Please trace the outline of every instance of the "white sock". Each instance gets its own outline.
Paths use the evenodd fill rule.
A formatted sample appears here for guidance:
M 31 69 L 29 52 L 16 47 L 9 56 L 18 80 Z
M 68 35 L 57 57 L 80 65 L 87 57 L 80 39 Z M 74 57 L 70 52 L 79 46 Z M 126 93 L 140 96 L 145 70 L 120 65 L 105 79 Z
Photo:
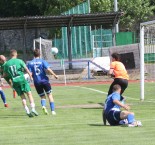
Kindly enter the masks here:
M 28 107 L 27 106 L 24 107 L 26 112 L 27 113 L 29 114 L 30 112 Z
M 32 111 L 35 111 L 35 105 L 36 104 L 32 103 L 31 104 Z

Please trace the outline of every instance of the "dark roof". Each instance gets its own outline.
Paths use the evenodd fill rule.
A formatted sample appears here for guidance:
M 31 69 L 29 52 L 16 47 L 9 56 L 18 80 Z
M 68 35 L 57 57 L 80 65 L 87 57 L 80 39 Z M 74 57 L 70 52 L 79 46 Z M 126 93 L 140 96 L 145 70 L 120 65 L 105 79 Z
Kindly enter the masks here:
M 121 12 L 115 12 L 111 13 L 99 13 L 81 14 L 64 15 L 54 16 L 32 16 L 20 17 L 16 17 L 0 18 L 0 30 L 18 29 L 22 29 L 24 28 L 28 29 L 37 28 L 41 28 L 60 27 L 66 27 L 70 25 L 71 26 L 77 26 L 96 25 L 103 25 L 103 28 L 110 28 L 116 24 L 123 13 Z

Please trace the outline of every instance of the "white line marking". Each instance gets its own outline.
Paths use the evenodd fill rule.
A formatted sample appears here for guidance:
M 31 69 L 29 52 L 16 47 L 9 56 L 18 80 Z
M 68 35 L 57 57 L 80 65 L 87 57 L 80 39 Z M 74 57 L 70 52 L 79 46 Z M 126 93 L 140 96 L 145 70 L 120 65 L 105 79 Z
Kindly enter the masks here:
M 78 87 L 89 90 L 97 92 L 102 94 L 106 94 L 107 96 L 107 93 L 96 89 L 86 87 L 78 86 L 71 86 L 74 87 Z M 136 99 L 131 97 L 125 96 L 123 97 L 127 97 L 129 99 L 133 100 L 140 101 L 140 99 Z M 155 103 L 155 101 L 151 100 L 147 100 L 147 102 L 145 99 L 145 102 Z
M 107 93 L 102 91 L 91 88 L 78 86 L 72 86 L 74 87 L 78 87 L 90 90 L 100 93 L 108 95 L 107 94 Z

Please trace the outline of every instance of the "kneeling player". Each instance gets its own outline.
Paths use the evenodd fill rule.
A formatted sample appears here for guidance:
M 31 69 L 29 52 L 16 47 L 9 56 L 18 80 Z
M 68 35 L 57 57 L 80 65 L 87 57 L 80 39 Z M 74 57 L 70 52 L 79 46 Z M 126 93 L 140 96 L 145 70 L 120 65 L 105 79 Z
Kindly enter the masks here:
M 115 125 L 119 125 L 123 123 L 124 124 L 128 124 L 129 127 L 139 126 L 143 126 L 142 125 L 140 121 L 136 121 L 134 115 L 134 113 L 129 111 L 127 111 L 131 108 L 128 105 L 124 104 L 120 101 L 121 99 L 121 94 L 120 96 L 121 90 L 121 86 L 117 84 L 113 86 L 113 93 L 108 96 L 105 102 L 105 105 L 104 110 L 105 116 L 110 125 L 115 126 Z M 121 107 L 125 109 L 126 110 L 122 111 L 120 109 Z M 126 118 L 127 122 L 124 121 Z

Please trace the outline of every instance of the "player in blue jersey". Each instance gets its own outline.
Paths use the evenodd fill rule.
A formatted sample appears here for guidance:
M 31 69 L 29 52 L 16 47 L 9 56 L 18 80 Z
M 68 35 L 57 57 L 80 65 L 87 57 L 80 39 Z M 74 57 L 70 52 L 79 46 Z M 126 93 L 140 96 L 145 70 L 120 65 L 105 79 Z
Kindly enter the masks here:
M 141 122 L 139 121 L 135 121 L 134 113 L 129 111 L 130 107 L 126 104 L 125 104 L 120 101 L 121 99 L 121 94 L 120 96 L 121 90 L 121 86 L 117 84 L 113 86 L 113 93 L 108 96 L 105 102 L 104 110 L 105 114 L 105 116 L 110 125 L 115 126 L 115 125 L 119 125 L 121 121 L 122 124 L 122 121 L 127 120 L 128 127 L 129 126 L 133 126 L 131 127 L 138 126 L 142 126 Z M 120 108 L 124 108 L 126 110 L 121 111 Z
M 6 101 L 6 97 L 2 88 L 2 86 L 4 86 L 3 82 L 1 76 L 2 78 L 3 73 L 2 69 L 3 63 L 1 60 L 4 60 L 5 62 L 6 59 L 4 55 L 0 55 L 0 92 L 1 98 L 4 104 L 4 107 L 9 107 Z
M 52 94 L 52 89 L 50 84 L 49 79 L 46 73 L 48 73 L 52 75 L 57 79 L 58 77 L 50 68 L 49 64 L 44 60 L 40 58 L 40 51 L 39 49 L 35 49 L 33 53 L 34 55 L 34 59 L 28 63 L 28 68 L 32 74 L 32 76 L 34 81 L 34 85 L 38 94 L 41 98 L 41 103 L 43 111 L 46 114 L 48 114 L 48 112 L 46 108 L 46 94 L 47 94 L 49 101 L 51 110 L 53 115 L 55 115 L 56 114 L 55 109 L 54 100 Z
M 6 101 L 6 97 L 3 90 L 2 91 L 3 82 L 1 76 L 0 77 L 0 92 L 1 98 L 4 104 L 4 107 L 9 107 Z

